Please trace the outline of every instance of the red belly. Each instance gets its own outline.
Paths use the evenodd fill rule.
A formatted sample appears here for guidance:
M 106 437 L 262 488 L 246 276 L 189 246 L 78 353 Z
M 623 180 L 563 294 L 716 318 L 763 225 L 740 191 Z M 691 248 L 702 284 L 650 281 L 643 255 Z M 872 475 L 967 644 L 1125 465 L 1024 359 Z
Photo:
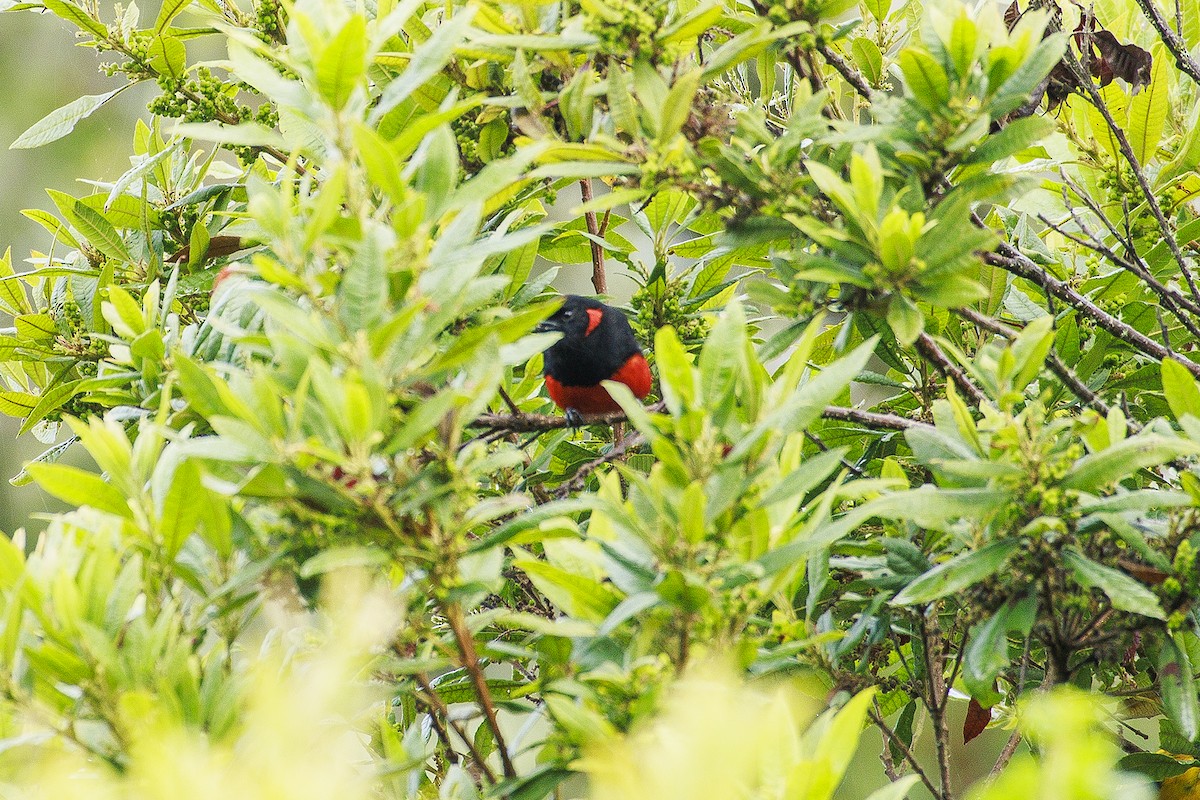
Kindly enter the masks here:
M 619 405 L 601 385 L 585 386 L 567 386 L 547 375 L 545 381 L 550 397 L 558 407 L 564 409 L 573 408 L 583 414 L 601 414 L 617 412 L 621 410 Z M 643 354 L 637 353 L 630 357 L 610 379 L 625 384 L 639 400 L 649 395 L 652 383 L 652 376 Z

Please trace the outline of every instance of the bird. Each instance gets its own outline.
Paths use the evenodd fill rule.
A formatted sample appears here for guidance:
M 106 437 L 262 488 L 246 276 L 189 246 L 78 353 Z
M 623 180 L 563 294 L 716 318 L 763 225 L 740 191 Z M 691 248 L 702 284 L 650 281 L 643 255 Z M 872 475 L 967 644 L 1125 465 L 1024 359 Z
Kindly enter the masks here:
M 622 408 L 601 384 L 605 379 L 625 384 L 640 401 L 651 391 L 652 377 L 648 363 L 624 313 L 595 299 L 577 295 L 565 295 L 560 309 L 536 327 L 536 332 L 558 332 L 563 336 L 545 351 L 543 376 L 550 398 L 561 409 L 572 427 L 583 425 L 583 415 L 613 413 Z

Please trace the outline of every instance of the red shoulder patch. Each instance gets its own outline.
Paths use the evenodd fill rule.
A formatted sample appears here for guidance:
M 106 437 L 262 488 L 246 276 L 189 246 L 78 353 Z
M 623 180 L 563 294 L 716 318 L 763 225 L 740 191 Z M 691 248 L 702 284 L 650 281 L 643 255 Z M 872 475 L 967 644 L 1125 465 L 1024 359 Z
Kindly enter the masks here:
M 603 310 L 599 309 L 587 308 L 586 312 L 589 318 L 589 322 L 585 332 L 585 336 L 589 335 L 600 325 L 603 315 Z

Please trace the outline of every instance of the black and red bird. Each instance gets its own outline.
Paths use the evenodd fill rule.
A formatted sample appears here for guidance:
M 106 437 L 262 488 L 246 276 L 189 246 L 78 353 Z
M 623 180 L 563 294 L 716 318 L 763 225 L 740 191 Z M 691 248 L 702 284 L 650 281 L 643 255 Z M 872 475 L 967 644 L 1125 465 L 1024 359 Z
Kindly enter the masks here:
M 605 379 L 623 383 L 641 400 L 648 395 L 653 384 L 650 369 L 625 315 L 619 310 L 591 298 L 567 294 L 560 309 L 537 327 L 538 332 L 562 332 L 562 338 L 546 350 L 544 356 L 544 378 L 550 397 L 565 413 L 570 423 L 575 426 L 582 424 L 582 415 L 618 412 L 622 409 L 601 384 Z

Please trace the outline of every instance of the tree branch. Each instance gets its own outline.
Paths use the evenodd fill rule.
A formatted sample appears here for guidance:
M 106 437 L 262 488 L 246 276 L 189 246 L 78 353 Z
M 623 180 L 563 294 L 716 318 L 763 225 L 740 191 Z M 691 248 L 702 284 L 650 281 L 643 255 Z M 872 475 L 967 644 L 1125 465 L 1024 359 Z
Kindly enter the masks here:
M 880 714 L 874 709 L 868 709 L 869 714 L 876 726 L 880 728 L 885 737 L 897 747 L 904 759 L 934 797 L 941 797 L 940 793 L 923 769 L 910 749 L 891 728 Z
M 1047 367 L 1059 378 L 1072 394 L 1102 415 L 1107 416 L 1111 407 L 1086 385 L 1078 376 L 1055 352 L 1051 351 L 1046 360 Z M 1020 331 L 998 320 L 982 314 L 968 307 L 953 309 L 957 315 L 983 329 L 1013 341 L 1019 335 Z M 1141 426 L 1132 419 L 1128 419 L 1127 424 L 1131 434 L 1140 431 Z
M 1160 39 L 1175 58 L 1176 66 L 1195 81 L 1200 84 L 1200 65 L 1189 55 L 1187 47 L 1181 36 L 1170 28 L 1167 22 L 1154 4 L 1154 0 L 1135 0 L 1159 35 Z
M 564 416 L 525 413 L 519 414 L 507 414 L 489 413 L 478 417 L 467 426 L 473 428 L 516 433 L 543 432 L 571 427 Z M 893 414 L 866 411 L 842 406 L 826 406 L 822 413 L 824 418 L 855 423 L 871 429 L 902 431 L 915 427 L 929 427 L 926 423 Z M 626 414 L 618 413 L 584 416 L 585 424 L 612 425 L 627 421 Z M 664 404 L 658 403 L 647 407 L 647 411 L 654 412 L 661 411 Z
M 1079 313 L 1095 322 L 1100 327 L 1144 354 L 1160 361 L 1173 355 L 1168 349 L 1138 331 L 1119 319 L 1103 311 L 1090 300 L 1077 292 L 1068 284 L 1055 278 L 1011 245 L 1002 243 L 995 252 L 984 253 L 984 258 L 986 262 L 1039 285 L 1050 294 L 1062 300 L 1071 306 Z M 1200 378 L 1200 365 L 1186 359 L 1178 358 L 1194 377 Z
M 1193 298 L 1200 302 L 1200 288 L 1197 284 L 1161 208 L 1154 190 L 1150 185 L 1144 174 L 1139 161 L 1124 131 L 1116 122 L 1090 76 L 1084 69 L 1069 47 L 1064 56 L 1079 83 L 1085 88 L 1093 105 L 1103 117 L 1123 156 L 1128 163 L 1141 190 L 1148 207 L 1154 217 L 1163 236 L 1185 279 Z
M 927 333 L 921 332 L 916 341 L 917 352 L 924 358 L 934 364 L 943 375 L 952 380 L 967 397 L 977 406 L 986 404 L 990 402 L 984 392 L 976 386 L 962 369 L 955 364 L 950 359 Z
M 592 239 L 590 243 L 593 270 L 591 279 L 596 294 L 607 294 L 607 284 L 603 249 L 597 241 Z M 595 212 L 589 210 L 584 213 L 586 226 L 589 234 L 594 237 L 603 236 Z M 582 202 L 587 203 L 593 199 L 592 187 L 590 178 L 580 180 Z
M 822 42 L 817 45 L 819 51 L 827 62 L 866 100 L 871 100 L 872 90 L 869 84 L 861 73 L 838 54 L 829 44 Z
M 609 452 L 600 457 L 581 465 L 570 480 L 558 487 L 554 495 L 560 499 L 583 489 L 589 476 L 598 468 L 621 458 L 630 450 L 643 443 L 644 439 L 640 433 L 634 432 L 612 447 Z
M 497 712 L 478 658 L 473 638 L 466 625 L 462 609 L 457 603 L 450 603 L 445 607 L 447 621 L 457 642 L 460 653 L 461 665 L 470 676 L 487 723 L 491 730 L 503 767 L 505 777 L 510 779 L 516 777 L 517 773 L 498 721 Z

